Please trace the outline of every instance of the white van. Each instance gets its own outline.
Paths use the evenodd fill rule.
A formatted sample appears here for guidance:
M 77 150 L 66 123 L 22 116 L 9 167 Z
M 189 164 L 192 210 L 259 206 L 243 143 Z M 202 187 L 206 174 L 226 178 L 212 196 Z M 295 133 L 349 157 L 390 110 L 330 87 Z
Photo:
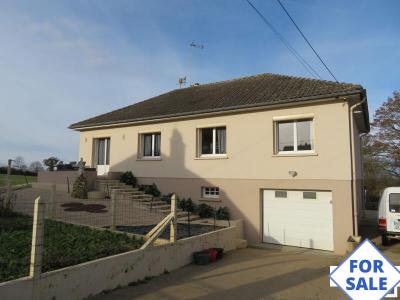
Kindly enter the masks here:
M 380 199 L 379 205 L 378 216 L 378 226 L 381 233 L 382 239 L 382 245 L 387 245 L 390 243 L 390 239 L 400 239 L 400 187 L 389 187 L 384 190 Z

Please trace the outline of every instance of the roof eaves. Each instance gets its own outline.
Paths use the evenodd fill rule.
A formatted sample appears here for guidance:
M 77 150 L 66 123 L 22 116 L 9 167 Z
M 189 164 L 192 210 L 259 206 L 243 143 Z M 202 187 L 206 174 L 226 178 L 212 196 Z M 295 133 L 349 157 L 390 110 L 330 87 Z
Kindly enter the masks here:
M 297 104 L 298 102 L 319 99 L 323 100 L 323 99 L 342 96 L 349 95 L 358 94 L 362 92 L 362 89 L 355 89 L 348 91 L 341 91 L 333 93 L 321 95 L 310 96 L 306 97 L 294 98 L 283 99 L 275 102 L 273 104 L 269 103 L 260 103 L 245 105 L 241 105 L 226 107 L 215 109 L 211 109 L 188 112 L 165 115 L 161 115 L 149 117 L 140 118 L 132 119 L 127 119 L 115 121 L 92 123 L 81 125 L 77 123 L 72 124 L 67 128 L 77 130 L 93 127 L 98 127 L 114 125 L 118 126 L 119 124 L 126 123 L 132 123 L 136 122 L 158 120 L 163 119 L 167 119 L 175 117 L 192 116 L 215 112 L 233 111 L 239 109 L 253 108 L 273 106 L 277 106 L 289 103 Z

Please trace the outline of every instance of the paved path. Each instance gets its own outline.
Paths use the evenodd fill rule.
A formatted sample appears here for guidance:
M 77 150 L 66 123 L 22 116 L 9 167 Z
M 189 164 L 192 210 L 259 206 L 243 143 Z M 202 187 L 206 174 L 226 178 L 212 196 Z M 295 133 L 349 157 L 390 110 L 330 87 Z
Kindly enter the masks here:
M 166 275 L 151 279 L 146 283 L 123 288 L 104 295 L 92 298 L 97 300 L 160 299 L 288 299 L 345 299 L 337 288 L 329 288 L 328 274 L 330 265 L 336 265 L 341 258 L 325 252 L 279 247 L 275 249 L 258 249 L 250 248 L 234 251 L 226 255 L 222 261 L 206 266 L 200 266 L 190 265 Z
M 14 211 L 21 212 L 29 215 L 33 215 L 34 199 L 39 196 L 46 202 L 46 216 L 54 218 L 59 220 L 78 224 L 102 227 L 111 225 L 111 203 L 110 199 L 105 199 L 93 200 L 72 198 L 68 193 L 61 191 L 57 191 L 55 197 L 55 207 L 53 211 L 50 199 L 51 193 L 49 189 L 44 189 L 26 188 L 15 191 L 17 198 L 15 204 Z M 116 200 L 116 221 L 117 225 L 131 226 L 152 225 L 156 224 L 164 218 L 166 214 L 154 210 L 150 211 L 147 206 L 145 206 L 138 201 L 132 200 Z M 65 206 L 72 203 L 81 204 L 80 206 Z

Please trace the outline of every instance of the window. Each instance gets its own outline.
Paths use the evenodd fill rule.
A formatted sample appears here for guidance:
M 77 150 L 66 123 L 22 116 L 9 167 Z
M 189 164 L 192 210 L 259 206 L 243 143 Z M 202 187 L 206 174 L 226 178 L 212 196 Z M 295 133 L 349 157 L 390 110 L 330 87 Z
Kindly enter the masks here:
M 313 200 L 317 199 L 317 197 L 316 192 L 303 192 L 303 199 L 313 199 Z
M 313 120 L 307 119 L 309 120 L 303 120 L 281 121 L 276 123 L 276 153 L 283 153 L 312 152 L 314 149 L 312 134 L 313 126 Z
M 145 158 L 159 158 L 161 155 L 160 149 L 161 141 L 161 133 L 147 133 L 145 134 L 141 134 L 141 156 Z
M 400 212 L 400 193 L 390 193 L 389 196 L 389 210 L 390 212 L 394 212 L 396 213 Z
M 211 156 L 226 155 L 226 127 L 215 127 L 213 128 L 205 128 L 199 129 L 199 156 Z
M 95 157 L 96 165 L 109 165 L 110 153 L 110 138 L 99 138 L 94 140 L 95 146 Z
M 202 187 L 202 197 L 205 198 L 219 198 L 219 188 L 217 187 Z
M 287 191 L 275 191 L 275 198 L 287 198 Z

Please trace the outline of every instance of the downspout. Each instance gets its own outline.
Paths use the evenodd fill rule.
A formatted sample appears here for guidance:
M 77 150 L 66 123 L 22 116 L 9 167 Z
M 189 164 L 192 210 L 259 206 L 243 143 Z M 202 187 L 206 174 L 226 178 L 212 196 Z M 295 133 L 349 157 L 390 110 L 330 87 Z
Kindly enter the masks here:
M 362 151 L 362 137 L 368 134 L 366 133 L 361 133 L 360 135 L 359 133 L 360 145 L 361 161 L 361 165 L 362 183 L 361 182 L 362 190 L 362 200 L 363 206 L 362 204 L 363 213 L 363 217 L 365 216 L 366 200 L 365 186 L 364 173 L 364 157 Z
M 353 233 L 355 237 L 359 237 L 358 226 L 358 216 L 357 201 L 357 197 L 356 190 L 357 192 L 356 180 L 356 176 L 355 172 L 356 168 L 355 163 L 355 151 L 353 142 L 354 134 L 354 109 L 363 104 L 367 99 L 365 95 L 362 100 L 360 102 L 353 104 L 350 108 L 350 137 L 351 159 L 351 179 L 352 183 L 353 217 Z

